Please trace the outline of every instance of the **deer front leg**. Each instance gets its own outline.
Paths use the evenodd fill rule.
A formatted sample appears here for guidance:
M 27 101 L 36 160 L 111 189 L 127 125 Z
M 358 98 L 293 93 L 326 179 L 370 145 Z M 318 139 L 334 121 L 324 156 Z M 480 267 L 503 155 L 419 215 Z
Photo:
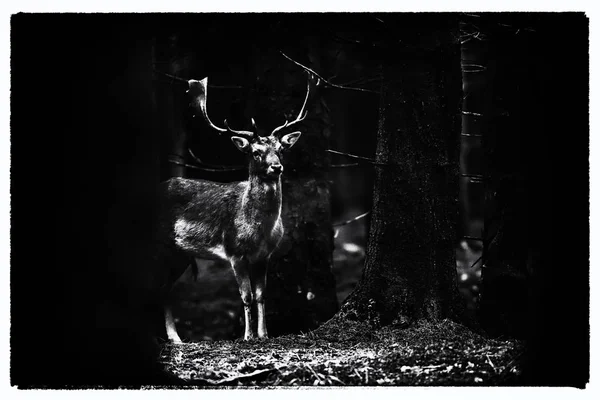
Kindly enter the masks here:
M 257 332 L 259 338 L 268 338 L 266 323 L 265 298 L 266 283 L 267 277 L 267 261 L 256 263 L 253 269 L 254 291 L 254 299 L 257 305 L 258 323 Z
M 232 259 L 232 266 L 238 285 L 239 291 L 244 307 L 244 313 L 245 327 L 244 340 L 249 340 L 254 338 L 251 321 L 251 306 L 253 301 L 252 294 L 253 296 L 247 260 L 241 259 Z

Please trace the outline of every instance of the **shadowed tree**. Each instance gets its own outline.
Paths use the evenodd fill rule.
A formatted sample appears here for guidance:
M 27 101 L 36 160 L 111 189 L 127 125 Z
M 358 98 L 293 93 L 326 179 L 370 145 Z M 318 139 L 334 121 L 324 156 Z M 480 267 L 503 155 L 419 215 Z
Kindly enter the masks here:
M 376 326 L 391 324 L 407 325 L 421 319 L 435 320 L 460 317 L 462 306 L 456 284 L 454 251 L 458 213 L 458 167 L 461 91 L 459 46 L 456 40 L 458 25 L 456 20 L 447 16 L 412 16 L 397 17 L 394 22 L 403 27 L 401 47 L 396 46 L 383 61 L 379 124 L 377 132 L 376 167 L 373 200 L 373 211 L 364 272 L 360 283 L 342 307 L 340 315 L 345 318 L 367 320 Z

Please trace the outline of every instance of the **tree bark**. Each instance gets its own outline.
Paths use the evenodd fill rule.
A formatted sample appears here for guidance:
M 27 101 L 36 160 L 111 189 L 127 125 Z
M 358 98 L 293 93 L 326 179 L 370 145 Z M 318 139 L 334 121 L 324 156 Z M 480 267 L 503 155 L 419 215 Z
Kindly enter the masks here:
M 341 316 L 366 320 L 376 325 L 398 324 L 407 325 L 417 320 L 455 318 L 461 315 L 461 304 L 456 283 L 454 247 L 456 238 L 458 183 L 458 166 L 460 119 L 460 61 L 458 48 L 450 31 L 438 31 L 430 24 L 416 40 L 434 43 L 434 47 L 412 59 L 388 60 L 382 68 L 383 78 L 377 139 L 376 161 L 383 165 L 376 167 L 373 200 L 373 211 L 364 272 L 360 283 L 342 307 Z

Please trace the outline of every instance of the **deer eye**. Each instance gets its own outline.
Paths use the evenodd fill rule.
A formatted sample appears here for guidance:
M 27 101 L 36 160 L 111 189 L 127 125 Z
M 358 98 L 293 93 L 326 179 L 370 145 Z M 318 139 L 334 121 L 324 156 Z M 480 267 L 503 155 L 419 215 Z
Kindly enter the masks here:
M 261 155 L 259 151 L 258 150 L 254 150 L 252 153 L 253 156 L 255 160 L 259 160 L 261 157 Z

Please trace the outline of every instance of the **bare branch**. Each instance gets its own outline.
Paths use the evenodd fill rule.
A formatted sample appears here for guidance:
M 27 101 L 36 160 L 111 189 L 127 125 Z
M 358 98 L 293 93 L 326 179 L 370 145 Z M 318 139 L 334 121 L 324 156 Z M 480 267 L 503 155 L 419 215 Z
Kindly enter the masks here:
M 213 168 L 198 166 L 179 161 L 171 158 L 169 158 L 168 161 L 174 164 L 184 166 L 188 168 L 189 168 L 210 172 L 225 172 L 240 171 L 245 170 L 245 168 L 237 167 L 233 167 L 229 168 L 224 166 L 219 168 Z
M 377 162 L 376 160 L 371 158 L 360 156 L 355 155 L 353 154 L 341 152 L 335 150 L 327 149 L 326 151 L 331 153 L 334 154 L 342 155 L 348 157 L 360 160 L 366 161 L 374 165 L 383 166 L 391 166 L 395 164 L 383 163 Z
M 483 255 L 479 257 L 469 268 L 472 268 L 476 266 L 474 265 L 476 265 L 482 260 L 483 256 Z
M 362 77 L 346 82 L 337 84 L 344 86 L 353 84 L 357 84 L 364 85 L 371 82 L 376 82 L 381 81 L 381 76 L 376 76 L 378 77 Z
M 466 111 L 462 111 L 462 114 L 467 115 L 471 115 L 480 117 L 484 115 L 480 113 Z
M 201 166 L 210 168 L 211 169 L 227 169 L 231 170 L 231 168 L 233 168 L 241 170 L 245 169 L 245 166 L 238 165 L 230 166 L 226 166 L 214 164 L 207 163 L 203 161 L 198 157 L 194 154 L 190 148 L 188 148 L 188 152 L 195 162 Z
M 337 227 L 346 225 L 356 221 L 365 217 L 371 213 L 371 211 L 368 211 L 355 217 L 351 219 L 338 223 L 333 224 L 334 227 Z
M 471 240 L 482 241 L 483 243 L 484 239 L 483 238 L 470 236 L 466 235 L 462 237 L 464 239 Z
M 379 93 L 379 92 L 366 89 L 353 87 L 343 86 L 332 83 L 324 78 L 313 70 L 294 60 L 281 51 L 280 52 L 283 56 L 295 64 L 317 77 L 326 84 L 326 86 L 332 87 L 340 89 L 360 91 L 364 92 L 375 93 Z
M 330 165 L 330 168 L 339 168 L 354 167 L 362 165 L 359 163 L 345 163 L 343 164 L 334 164 Z

